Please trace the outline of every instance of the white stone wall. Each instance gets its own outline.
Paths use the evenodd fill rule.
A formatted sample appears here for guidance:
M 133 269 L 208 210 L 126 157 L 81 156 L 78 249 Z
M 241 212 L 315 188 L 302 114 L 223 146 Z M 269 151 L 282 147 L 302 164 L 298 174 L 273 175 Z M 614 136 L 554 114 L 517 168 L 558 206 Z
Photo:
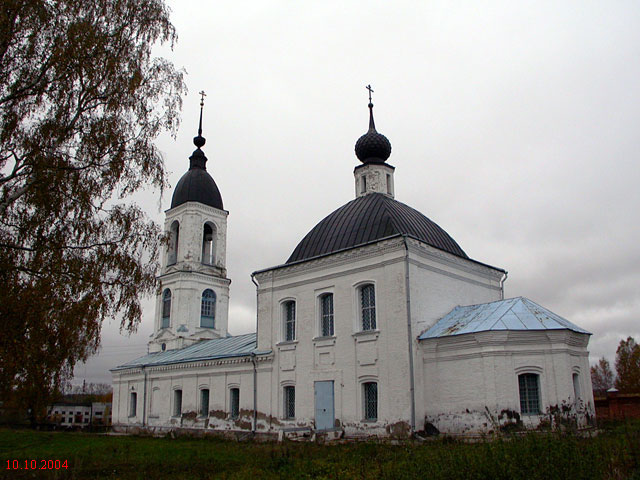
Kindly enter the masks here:
M 460 434 L 486 433 L 503 428 L 505 424 L 514 423 L 519 418 L 522 422 L 517 428 L 536 428 L 542 420 L 548 420 L 553 407 L 566 408 L 565 416 L 577 414 L 579 423 L 587 421 L 583 413 L 593 414 L 594 410 L 587 351 L 588 335 L 564 330 L 552 331 L 492 331 L 423 340 L 419 343 L 423 366 L 424 397 L 423 404 L 426 421 L 443 432 Z M 521 415 L 518 379 L 520 373 L 534 373 L 540 375 L 540 395 L 542 415 Z M 580 398 L 576 410 L 572 374 L 578 373 L 580 384 Z
M 307 262 L 257 274 L 259 284 L 258 349 L 274 351 L 272 403 L 276 408 L 270 414 L 283 418 L 283 386 L 296 386 L 296 420 L 283 422 L 295 426 L 314 425 L 314 381 L 334 380 L 335 411 L 336 425 L 343 425 L 347 434 L 400 434 L 409 428 L 411 419 L 410 367 L 406 285 L 406 252 L 404 239 L 399 237 L 372 245 Z M 408 239 L 410 274 L 412 331 L 417 402 L 422 400 L 422 362 L 417 351 L 417 335 L 459 304 L 488 302 L 499 299 L 501 272 L 436 250 L 419 242 Z M 364 283 L 375 284 L 377 325 L 377 332 L 360 332 L 358 286 Z M 329 292 L 334 294 L 334 338 L 319 338 L 320 318 L 319 296 Z M 378 422 L 363 422 L 362 383 L 366 381 L 378 381 Z M 282 303 L 289 300 L 296 301 L 297 334 L 294 342 L 284 342 Z M 424 410 L 417 408 L 416 427 L 423 428 Z
M 230 359 L 168 366 L 146 367 L 146 402 L 145 399 L 145 372 L 139 368 L 113 372 L 114 393 L 113 416 L 113 424 L 119 427 L 137 427 L 151 430 L 173 428 L 194 428 L 224 430 L 241 430 L 250 431 L 252 427 L 254 406 L 253 400 L 254 376 L 251 356 Z M 269 357 L 262 356 L 257 361 L 259 398 L 269 398 Z M 239 404 L 240 412 L 238 419 L 231 419 L 230 388 L 240 388 Z M 207 415 L 201 415 L 201 389 L 209 389 L 209 406 Z M 137 392 L 138 406 L 135 417 L 129 415 L 129 396 L 132 392 Z M 175 415 L 175 390 L 182 390 L 182 406 L 180 415 Z M 261 412 L 257 426 L 259 430 L 265 431 L 270 429 L 269 419 Z
M 500 281 L 504 274 L 503 272 L 475 262 L 457 257 L 424 244 L 415 240 L 409 239 L 409 279 L 411 287 L 411 307 L 415 386 L 415 430 L 423 430 L 426 412 L 425 389 L 431 388 L 424 384 L 423 363 L 417 339 L 420 335 L 457 306 L 485 303 L 500 300 L 502 295 Z
M 394 198 L 394 167 L 383 163 L 371 163 L 359 165 L 354 169 L 355 187 L 356 198 L 373 193 L 381 193 L 391 198 Z

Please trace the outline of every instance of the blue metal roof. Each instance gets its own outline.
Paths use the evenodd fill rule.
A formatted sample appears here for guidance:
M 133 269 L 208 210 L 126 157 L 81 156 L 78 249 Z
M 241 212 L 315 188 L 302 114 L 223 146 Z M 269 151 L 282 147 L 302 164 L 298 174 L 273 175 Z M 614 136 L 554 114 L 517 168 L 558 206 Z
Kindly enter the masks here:
M 216 339 L 202 341 L 184 348 L 153 353 L 146 355 L 114 368 L 113 370 L 118 370 L 138 367 L 182 363 L 231 357 L 244 356 L 254 353 L 269 353 L 256 351 L 256 333 L 247 334 Z
M 501 330 L 553 330 L 566 329 L 585 334 L 592 334 L 523 296 L 489 303 L 466 306 L 459 306 L 455 308 L 426 331 L 419 336 L 420 340 L 424 339 L 441 337 L 486 331 Z

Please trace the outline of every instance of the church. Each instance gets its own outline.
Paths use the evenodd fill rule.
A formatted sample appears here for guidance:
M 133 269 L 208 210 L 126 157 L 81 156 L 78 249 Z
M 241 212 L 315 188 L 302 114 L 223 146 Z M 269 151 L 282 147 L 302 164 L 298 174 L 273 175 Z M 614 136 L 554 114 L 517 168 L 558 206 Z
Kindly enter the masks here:
M 226 266 L 227 216 L 221 193 L 206 168 L 201 108 L 199 129 L 189 167 L 175 187 L 164 225 L 170 240 L 162 259 L 154 327 L 147 355 L 113 368 L 113 429 L 159 433 L 175 429 L 259 433 L 280 437 L 321 434 L 333 438 L 382 437 L 405 438 L 421 432 L 460 435 L 488 434 L 507 428 L 537 428 L 548 424 L 558 411 L 582 423 L 593 417 L 594 407 L 587 348 L 590 333 L 525 297 L 504 299 L 505 270 L 470 258 L 449 234 L 420 212 L 395 199 L 395 167 L 387 162 L 391 154 L 390 141 L 376 130 L 369 91 L 369 130 L 356 141 L 355 153 L 359 163 L 354 169 L 355 198 L 322 219 L 298 244 L 285 263 L 255 272 L 250 276 L 257 289 L 257 332 L 235 336 L 228 335 L 229 282 Z

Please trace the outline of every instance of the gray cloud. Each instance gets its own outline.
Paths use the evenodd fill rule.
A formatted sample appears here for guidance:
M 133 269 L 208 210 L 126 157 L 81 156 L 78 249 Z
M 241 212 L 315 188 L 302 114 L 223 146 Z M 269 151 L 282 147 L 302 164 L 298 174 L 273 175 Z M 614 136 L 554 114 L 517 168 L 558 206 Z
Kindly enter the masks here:
M 171 2 L 173 19 L 181 39 L 173 52 L 161 47 L 157 52 L 187 69 L 190 94 L 186 99 L 182 127 L 176 141 L 166 136 L 157 142 L 167 158 L 173 186 L 186 169 L 196 127 L 199 90 L 208 91 L 204 122 L 208 168 L 217 181 L 229 213 L 228 262 L 231 281 L 230 331 L 235 334 L 253 330 L 255 322 L 255 291 L 249 277 L 252 271 L 284 262 L 298 242 L 321 218 L 353 198 L 354 143 L 367 127 L 365 84 L 373 84 L 376 124 L 393 145 L 397 199 L 420 210 L 447 230 L 472 258 L 510 270 L 506 296 L 524 295 L 593 332 L 591 357 L 613 357 L 619 339 L 633 334 L 639 339 L 640 261 L 638 214 L 640 174 L 638 166 L 640 110 L 640 8 L 636 2 L 489 2 L 472 4 L 402 2 L 368 4 L 352 1 L 314 3 L 222 1 L 206 8 L 196 1 Z M 108 368 L 144 352 L 155 303 L 148 300 L 139 333 L 131 338 L 120 337 L 114 325 L 104 326 L 104 352 L 76 372 L 107 382 Z M 135 197 L 158 222 L 163 220 L 155 191 Z M 161 201 L 167 209 L 171 191 Z

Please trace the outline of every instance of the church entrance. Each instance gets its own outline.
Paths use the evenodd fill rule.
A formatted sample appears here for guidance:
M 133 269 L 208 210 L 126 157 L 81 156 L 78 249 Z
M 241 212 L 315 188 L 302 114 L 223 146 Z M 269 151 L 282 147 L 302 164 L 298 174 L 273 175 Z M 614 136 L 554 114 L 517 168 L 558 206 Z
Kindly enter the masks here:
M 315 418 L 316 430 L 326 430 L 334 428 L 334 381 L 316 381 L 314 385 L 315 411 Z

